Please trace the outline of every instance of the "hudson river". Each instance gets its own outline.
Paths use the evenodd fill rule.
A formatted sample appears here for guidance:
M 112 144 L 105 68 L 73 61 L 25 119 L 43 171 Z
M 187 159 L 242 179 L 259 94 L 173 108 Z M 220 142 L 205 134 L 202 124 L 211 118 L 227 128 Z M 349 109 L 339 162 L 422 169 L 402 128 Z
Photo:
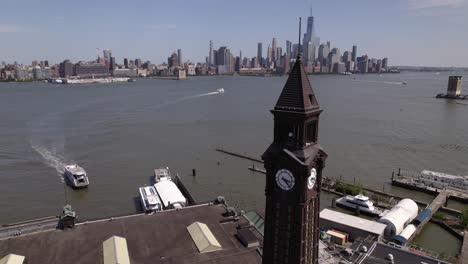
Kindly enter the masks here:
M 139 79 L 133 83 L 74 85 L 56 85 L 41 83 L 0 83 L 0 224 L 59 214 L 66 201 L 72 205 L 81 220 L 134 213 L 138 187 L 149 184 L 153 169 L 162 166 L 168 166 L 179 174 L 197 201 L 208 201 L 222 194 L 232 206 L 246 210 L 264 207 L 264 175 L 250 172 L 247 168 L 253 163 L 219 153 L 213 149 L 220 147 L 233 151 L 259 157 L 271 142 L 273 119 L 271 113 L 287 77 L 201 77 L 182 81 Z M 435 94 L 446 91 L 448 73 L 402 73 L 400 74 L 340 76 L 310 76 L 312 84 L 323 112 L 319 124 L 319 141 L 329 156 L 324 175 L 357 181 L 369 186 L 427 201 L 433 197 L 390 187 L 391 172 L 399 167 L 409 170 L 418 171 L 425 169 L 468 176 L 468 101 L 451 101 L 434 98 Z M 77 163 L 86 169 L 91 183 L 88 189 L 76 191 L 64 187 L 61 177 L 63 164 Z M 331 198 L 324 195 L 322 206 L 328 206 Z M 455 240 L 446 251 L 459 246 Z M 451 207 L 460 209 L 462 205 L 450 202 Z M 197 169 L 197 177 L 191 177 L 192 168 Z M 213 93 L 220 88 L 224 88 L 225 94 Z M 468 94 L 468 85 L 465 80 L 464 88 Z

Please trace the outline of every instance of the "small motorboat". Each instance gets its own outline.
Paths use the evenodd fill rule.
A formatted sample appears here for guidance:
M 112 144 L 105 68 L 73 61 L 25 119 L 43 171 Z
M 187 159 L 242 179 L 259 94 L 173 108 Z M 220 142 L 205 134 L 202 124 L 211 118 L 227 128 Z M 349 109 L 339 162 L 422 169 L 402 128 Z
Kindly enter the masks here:
M 144 186 L 146 187 L 141 187 L 139 188 L 141 203 L 142 207 L 145 212 L 148 212 L 161 211 L 163 208 L 161 201 L 157 193 L 155 188 L 152 186 Z
M 223 93 L 226 91 L 222 88 L 218 89 L 217 88 L 217 92 L 219 93 Z
M 89 180 L 85 171 L 83 168 L 75 164 L 71 164 L 73 165 L 69 165 L 65 166 L 64 178 L 67 184 L 71 186 L 71 187 L 75 189 L 84 188 L 88 187 L 89 183 Z
M 407 82 L 402 82 L 403 85 L 407 85 Z

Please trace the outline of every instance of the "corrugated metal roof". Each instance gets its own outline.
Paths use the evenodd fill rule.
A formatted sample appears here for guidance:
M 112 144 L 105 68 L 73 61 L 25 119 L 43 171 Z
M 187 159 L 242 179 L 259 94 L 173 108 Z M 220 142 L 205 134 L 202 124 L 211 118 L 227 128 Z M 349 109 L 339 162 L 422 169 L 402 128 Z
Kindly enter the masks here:
M 0 260 L 0 264 L 22 264 L 25 258 L 24 256 L 13 254 L 9 254 L 1 259 Z
M 222 247 L 206 224 L 198 222 L 195 222 L 187 227 L 187 229 L 200 253 L 210 252 L 222 249 Z
M 129 254 L 128 251 L 126 239 L 121 237 L 115 236 L 110 237 L 110 238 L 103 242 L 103 246 L 104 264 L 130 264 Z
M 386 227 L 386 225 L 376 222 L 357 217 L 339 212 L 328 209 L 323 209 L 320 213 L 320 218 L 325 219 L 329 221 L 336 222 L 343 225 L 366 231 L 370 233 L 378 235 L 382 235 Z

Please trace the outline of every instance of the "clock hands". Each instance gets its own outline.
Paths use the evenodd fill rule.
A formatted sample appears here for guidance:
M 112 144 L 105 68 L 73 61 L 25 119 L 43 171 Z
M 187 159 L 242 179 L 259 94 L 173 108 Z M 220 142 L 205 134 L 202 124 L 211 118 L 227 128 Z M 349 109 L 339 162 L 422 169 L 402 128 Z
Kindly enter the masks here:
M 290 189 L 291 187 L 291 180 L 287 179 L 286 180 L 283 176 L 281 179 Z

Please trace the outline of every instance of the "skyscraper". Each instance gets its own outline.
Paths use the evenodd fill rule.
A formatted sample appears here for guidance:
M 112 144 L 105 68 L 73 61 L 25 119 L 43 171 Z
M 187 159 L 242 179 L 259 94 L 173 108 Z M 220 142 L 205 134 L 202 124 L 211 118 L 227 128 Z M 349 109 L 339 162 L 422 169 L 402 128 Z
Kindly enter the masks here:
M 292 56 L 292 42 L 288 40 L 286 40 L 286 55 L 290 57 Z
M 209 49 L 208 64 L 207 66 L 212 66 L 214 63 L 213 45 L 212 39 L 211 41 L 210 39 L 209 45 Z
M 257 45 L 257 59 L 259 64 L 262 65 L 262 60 L 263 58 L 262 51 L 263 47 L 262 49 L 262 44 L 260 41 Z
M 272 41 L 272 50 L 271 59 L 274 63 L 276 61 L 278 57 L 277 52 L 277 47 L 276 38 L 273 38 Z
M 182 53 L 181 49 L 178 49 L 178 62 L 179 66 L 183 66 L 182 59 Z
M 351 57 L 352 56 L 351 60 L 356 63 L 357 59 L 357 47 L 358 46 L 354 45 L 353 44 L 352 51 Z
M 312 14 L 312 7 L 310 10 L 310 15 L 307 20 L 307 30 L 304 34 L 302 51 L 303 53 L 304 62 L 305 64 L 312 63 L 315 59 L 315 51 L 320 44 L 320 38 L 316 36 L 315 30 L 314 19 L 313 15 Z

